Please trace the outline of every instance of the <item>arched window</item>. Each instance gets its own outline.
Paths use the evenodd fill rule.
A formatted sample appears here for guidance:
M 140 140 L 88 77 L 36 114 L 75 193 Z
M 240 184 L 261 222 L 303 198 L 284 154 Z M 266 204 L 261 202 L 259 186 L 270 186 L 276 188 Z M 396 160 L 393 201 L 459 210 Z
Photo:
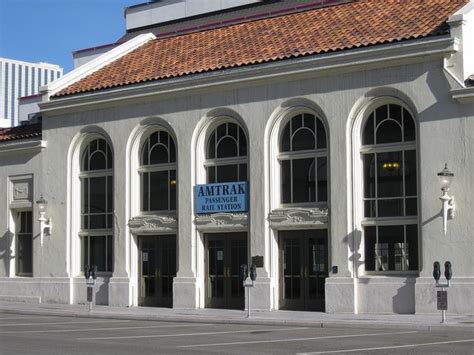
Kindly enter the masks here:
M 367 118 L 363 127 L 361 154 L 363 169 L 363 188 L 364 214 L 363 225 L 365 240 L 365 263 L 366 271 L 418 271 L 417 178 L 417 163 L 415 122 L 408 110 L 398 104 L 384 104 L 373 110 Z
M 174 140 L 167 131 L 159 130 L 149 135 L 142 145 L 139 170 L 141 177 L 141 212 L 162 211 L 171 211 L 176 209 L 176 153 Z
M 85 148 L 81 157 L 81 170 L 80 174 L 81 184 L 81 229 L 80 233 L 82 240 L 81 256 L 82 266 L 89 265 L 97 265 L 98 271 L 107 272 L 112 272 L 113 262 L 113 162 L 111 150 L 105 139 L 98 138 L 91 141 Z
M 327 202 L 327 147 L 326 132 L 321 120 L 314 115 L 305 113 L 296 115 L 289 120 L 284 127 L 280 136 L 279 145 L 279 153 L 278 157 L 281 167 L 281 204 L 312 204 L 322 202 Z
M 246 137 L 242 129 L 238 124 L 231 122 L 227 122 L 221 124 L 214 129 L 209 136 L 206 148 L 206 160 L 204 164 L 206 169 L 207 179 L 207 183 L 218 183 L 238 181 L 247 181 L 247 142 Z

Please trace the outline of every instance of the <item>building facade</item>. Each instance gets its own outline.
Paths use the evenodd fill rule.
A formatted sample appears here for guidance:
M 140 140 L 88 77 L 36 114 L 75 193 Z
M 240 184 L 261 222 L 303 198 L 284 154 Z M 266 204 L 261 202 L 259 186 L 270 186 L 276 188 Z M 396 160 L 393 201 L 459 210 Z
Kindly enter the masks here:
M 28 127 L 36 133 L 2 131 L 0 146 L 2 188 L 0 198 L 8 207 L 0 219 L 4 233 L 0 247 L 4 262 L 0 264 L 2 298 L 34 302 L 85 303 L 84 267 L 97 265 L 96 303 L 120 306 L 245 309 L 247 300 L 239 276 L 240 264 L 256 264 L 258 277 L 250 295 L 253 309 L 341 312 L 435 313 L 436 290 L 432 274 L 433 261 L 452 261 L 453 271 L 449 312 L 464 314 L 472 312 L 474 296 L 474 247 L 470 224 L 474 207 L 474 187 L 472 176 L 474 141 L 474 93 L 469 77 L 474 73 L 473 54 L 474 9 L 473 2 L 436 0 L 412 3 L 368 0 L 302 8 L 286 13 L 176 36 L 157 38 L 152 34 L 140 34 L 47 86 L 41 104 L 42 128 Z M 446 164 L 456 174 L 447 194 L 455 196 L 456 214 L 444 220 L 437 174 Z M 42 195 L 47 202 L 46 212 L 40 216 L 36 200 Z
M 49 83 L 63 75 L 63 69 L 57 65 L 45 63 L 34 63 L 15 60 L 0 57 L 0 127 L 11 127 L 19 125 L 19 98 L 33 96 L 40 94 L 40 87 Z

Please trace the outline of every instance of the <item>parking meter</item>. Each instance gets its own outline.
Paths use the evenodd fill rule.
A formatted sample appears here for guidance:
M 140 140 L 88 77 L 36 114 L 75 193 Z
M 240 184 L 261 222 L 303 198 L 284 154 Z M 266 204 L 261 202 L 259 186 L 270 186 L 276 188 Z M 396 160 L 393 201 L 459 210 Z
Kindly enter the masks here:
M 93 279 L 96 280 L 97 276 L 97 265 L 93 265 L 91 268 L 91 272 L 90 272 Z
M 252 264 L 250 267 L 250 277 L 252 281 L 255 281 L 257 277 L 256 267 L 255 264 Z
M 436 260 L 433 264 L 433 276 L 437 284 L 438 284 L 439 280 L 441 276 L 440 263 L 437 261 Z
M 248 275 L 248 269 L 246 264 L 242 264 L 240 267 L 240 277 L 243 283 L 246 279 Z
M 450 281 L 452 277 L 452 268 L 451 263 L 450 261 L 446 261 L 444 265 L 445 267 L 445 271 L 444 273 L 446 280 Z

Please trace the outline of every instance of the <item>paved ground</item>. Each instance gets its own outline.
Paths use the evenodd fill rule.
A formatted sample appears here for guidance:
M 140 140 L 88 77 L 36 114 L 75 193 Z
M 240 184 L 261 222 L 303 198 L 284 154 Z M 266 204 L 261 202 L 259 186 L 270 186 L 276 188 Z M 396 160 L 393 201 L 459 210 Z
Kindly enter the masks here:
M 150 321 L 126 319 L 68 317 L 62 316 L 17 314 L 0 312 L 0 351 L 1 355 L 14 354 L 126 354 L 134 353 L 145 354 L 274 354 L 341 353 L 376 354 L 381 352 L 391 354 L 474 354 L 474 328 L 441 328 L 433 330 L 412 329 L 388 329 L 382 326 L 377 328 L 347 327 L 324 328 L 312 326 L 240 324 L 228 324 Z

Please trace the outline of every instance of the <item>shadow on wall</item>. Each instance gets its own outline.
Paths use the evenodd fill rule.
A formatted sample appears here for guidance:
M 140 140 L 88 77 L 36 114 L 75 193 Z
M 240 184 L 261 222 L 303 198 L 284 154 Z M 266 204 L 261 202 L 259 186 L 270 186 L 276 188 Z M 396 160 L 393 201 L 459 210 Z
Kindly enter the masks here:
M 361 259 L 362 255 L 359 253 L 361 242 L 362 235 L 360 230 L 355 230 L 350 233 L 344 237 L 343 242 L 348 245 L 350 252 L 349 261 L 354 265 L 355 269 L 355 273 L 358 273 L 359 268 L 365 263 Z M 353 275 L 356 277 L 359 275 Z
M 414 278 L 412 279 L 407 279 L 404 285 L 397 290 L 397 294 L 392 297 L 392 304 L 393 312 L 399 314 L 415 314 L 415 287 L 416 279 Z
M 109 284 L 110 280 L 109 277 L 104 277 L 103 282 L 99 283 L 98 282 L 98 287 L 96 289 L 96 296 L 95 294 L 96 300 L 96 304 L 99 305 L 108 305 L 109 303 Z
M 10 269 L 10 261 L 12 257 L 12 253 L 11 250 L 12 250 L 13 234 L 11 231 L 7 230 L 2 236 L 0 239 L 0 258 L 3 262 L 4 265 L 2 274 L 0 274 L 0 277 L 8 277 L 10 272 L 9 267 Z

